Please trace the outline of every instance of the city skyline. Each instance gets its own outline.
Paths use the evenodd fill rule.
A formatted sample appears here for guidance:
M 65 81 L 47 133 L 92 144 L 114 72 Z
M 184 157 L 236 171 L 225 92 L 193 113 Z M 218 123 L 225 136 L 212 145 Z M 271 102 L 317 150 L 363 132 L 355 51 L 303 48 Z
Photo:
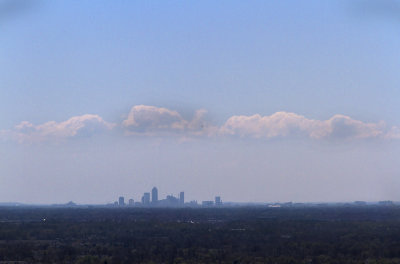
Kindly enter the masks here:
M 129 203 L 125 203 L 125 196 L 120 196 L 117 201 L 107 204 L 122 207 L 128 206 L 131 207 L 181 207 L 190 206 L 194 207 L 202 205 L 203 206 L 222 206 L 223 204 L 220 196 L 215 196 L 214 201 L 210 200 L 198 202 L 197 200 L 185 201 L 185 195 L 184 191 L 180 191 L 176 197 L 172 194 L 167 194 L 164 199 L 159 199 L 158 193 L 158 189 L 155 185 L 151 190 L 151 192 L 144 192 L 140 199 L 136 200 L 131 196 L 128 197 Z

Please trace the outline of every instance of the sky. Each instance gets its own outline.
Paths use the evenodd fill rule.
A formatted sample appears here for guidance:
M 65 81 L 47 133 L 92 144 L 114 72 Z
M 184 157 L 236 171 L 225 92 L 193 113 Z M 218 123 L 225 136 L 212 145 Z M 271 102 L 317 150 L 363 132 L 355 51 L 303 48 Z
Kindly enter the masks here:
M 157 185 L 160 198 L 183 191 L 187 200 L 212 200 L 217 194 L 225 201 L 252 202 L 311 202 L 400 200 L 400 73 L 400 1 L 391 0 L 228 1 L 88 1 L 1 0 L 0 5 L 0 170 L 0 202 L 47 203 L 107 203 L 115 201 L 120 195 L 139 201 L 143 193 Z

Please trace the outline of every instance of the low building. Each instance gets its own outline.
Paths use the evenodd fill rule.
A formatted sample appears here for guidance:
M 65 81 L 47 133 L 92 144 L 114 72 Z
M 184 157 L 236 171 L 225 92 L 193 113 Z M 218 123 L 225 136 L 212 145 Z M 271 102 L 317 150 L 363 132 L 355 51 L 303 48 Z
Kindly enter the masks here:
M 202 201 L 202 206 L 206 207 L 210 207 L 214 205 L 214 201 Z

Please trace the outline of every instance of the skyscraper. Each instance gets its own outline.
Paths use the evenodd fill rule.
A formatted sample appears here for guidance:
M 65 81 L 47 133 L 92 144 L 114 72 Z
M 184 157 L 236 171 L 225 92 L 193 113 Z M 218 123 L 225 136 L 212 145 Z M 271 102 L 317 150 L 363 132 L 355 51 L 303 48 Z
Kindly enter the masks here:
M 150 194 L 151 193 L 148 192 L 144 193 L 143 198 L 143 204 L 147 206 L 150 204 Z
M 124 197 L 122 196 L 120 197 L 119 198 L 119 206 L 124 206 L 125 205 L 124 201 Z
M 182 205 L 184 204 L 184 192 L 180 192 L 179 197 L 179 204 Z
M 151 195 L 152 193 L 152 203 L 155 204 L 158 202 L 158 189 L 155 187 L 153 187 L 152 191 Z
M 217 206 L 221 206 L 222 204 L 221 197 L 220 196 L 216 196 L 215 199 L 215 205 Z

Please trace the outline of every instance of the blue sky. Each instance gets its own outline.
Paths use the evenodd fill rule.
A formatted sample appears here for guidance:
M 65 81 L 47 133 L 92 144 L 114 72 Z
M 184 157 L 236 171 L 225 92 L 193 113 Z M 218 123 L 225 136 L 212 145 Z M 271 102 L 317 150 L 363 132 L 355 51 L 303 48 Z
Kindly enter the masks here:
M 250 201 L 310 201 L 400 199 L 393 188 L 400 187 L 398 162 L 400 130 L 400 114 L 399 35 L 400 21 L 396 17 L 399 3 L 393 1 L 172 1 L 31 1 L 29 6 L 10 14 L 0 11 L 0 100 L 1 122 L 0 201 L 61 202 L 71 200 L 79 202 L 107 202 L 121 194 L 138 199 L 143 191 L 157 185 L 161 191 L 178 193 L 183 188 L 192 199 L 211 199 L 216 193 L 229 200 Z M 354 183 L 362 183 L 358 191 L 354 190 Z M 265 190 L 259 187 L 273 183 Z

